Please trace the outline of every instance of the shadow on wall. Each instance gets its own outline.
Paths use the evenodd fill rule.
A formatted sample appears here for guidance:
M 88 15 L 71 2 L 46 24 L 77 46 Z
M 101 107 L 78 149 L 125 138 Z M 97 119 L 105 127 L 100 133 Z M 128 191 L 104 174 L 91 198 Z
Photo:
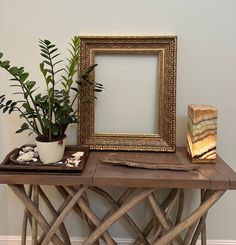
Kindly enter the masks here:
M 180 147 L 186 146 L 186 142 L 187 126 L 187 113 L 186 116 L 177 116 L 176 119 L 176 145 Z

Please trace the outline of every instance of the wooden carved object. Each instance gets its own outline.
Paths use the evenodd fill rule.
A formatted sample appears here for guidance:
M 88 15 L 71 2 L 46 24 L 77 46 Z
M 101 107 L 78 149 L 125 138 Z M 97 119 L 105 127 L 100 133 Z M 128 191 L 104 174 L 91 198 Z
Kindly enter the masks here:
M 136 168 L 150 169 L 159 170 L 163 170 L 182 171 L 189 171 L 194 170 L 199 168 L 199 165 L 190 163 L 190 164 L 167 163 L 163 163 L 151 162 L 133 161 L 124 159 L 117 157 L 105 157 L 100 159 L 101 162 L 107 164 L 105 163 L 121 166 L 126 166 Z
M 208 105 L 188 105 L 188 114 L 187 137 L 187 150 L 193 162 L 198 163 L 204 163 L 215 162 L 216 158 L 216 150 L 217 128 L 217 121 L 218 111 L 216 107 Z

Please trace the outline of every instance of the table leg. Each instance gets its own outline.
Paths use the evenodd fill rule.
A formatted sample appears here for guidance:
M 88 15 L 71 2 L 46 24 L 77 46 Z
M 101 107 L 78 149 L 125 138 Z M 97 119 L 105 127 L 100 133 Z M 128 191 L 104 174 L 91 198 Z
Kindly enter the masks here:
M 14 192 L 19 199 L 24 205 L 26 208 L 32 215 L 37 221 L 43 230 L 43 231 L 47 233 L 50 229 L 50 226 L 37 207 L 27 195 L 20 185 L 8 185 L 10 189 Z M 52 238 L 52 242 L 56 245 L 64 245 L 63 241 L 55 234 L 54 234 Z
M 163 209 L 158 202 L 155 197 L 154 194 L 150 194 L 148 198 L 151 206 L 158 220 L 161 224 L 165 231 L 169 231 L 173 226 L 170 223 L 170 222 L 167 217 L 168 217 L 165 213 Z M 179 242 L 175 237 L 172 242 L 175 245 L 180 245 L 181 243 L 182 242 L 180 237 L 177 237 L 181 240 Z M 178 190 L 176 197 L 172 203 L 172 209 L 176 202 L 178 198 L 179 193 L 180 195 L 180 190 Z
M 161 205 L 164 210 L 166 210 L 168 207 L 168 213 L 170 214 L 171 211 L 170 206 L 173 201 L 175 198 L 177 193 L 177 189 L 172 189 L 164 200 Z M 144 230 L 143 229 L 143 234 L 146 238 L 150 233 L 152 230 L 153 232 L 153 219 L 157 217 L 155 216 L 153 216 L 146 226 Z M 162 228 L 163 227 L 159 226 L 153 237 L 153 241 L 157 239 L 158 239 L 161 234 L 162 230 Z M 140 238 L 138 238 L 134 241 L 133 245 L 140 245 L 141 243 L 141 242 Z
M 89 230 L 90 233 L 94 231 L 96 228 L 90 220 L 89 218 L 88 220 L 88 218 L 84 212 L 82 212 L 83 216 L 83 219 L 87 222 Z M 89 209 L 90 207 L 90 205 L 86 191 L 83 196 L 85 202 L 88 207 Z M 94 241 L 94 245 L 99 245 L 100 243 L 98 239 L 95 243 Z
M 40 186 L 39 187 L 39 194 L 42 199 L 44 202 L 46 206 L 47 206 L 53 217 L 53 220 L 56 220 L 58 218 L 59 214 L 55 209 L 46 195 Z M 63 222 L 59 228 L 59 230 L 63 238 L 65 244 L 67 245 L 71 245 L 70 239 L 65 226 Z M 39 244 L 41 244 L 43 240 L 44 239 L 46 234 L 44 233 L 39 239 Z
M 183 242 L 183 245 L 189 245 L 195 230 L 196 226 L 197 226 L 197 222 L 196 222 L 191 225 L 190 226 L 188 229 Z
M 165 234 L 164 230 L 166 230 L 167 231 L 173 226 L 168 218 L 171 212 L 174 207 L 179 195 L 179 192 L 175 192 L 176 195 L 174 196 L 172 201 L 168 203 L 168 206 L 164 207 L 163 205 L 162 208 L 159 204 L 155 203 L 156 201 L 152 204 L 151 203 L 151 207 L 153 205 L 155 206 L 153 210 L 154 210 L 154 212 L 155 216 L 157 211 L 160 217 L 160 215 L 161 215 L 161 219 L 160 221 L 157 215 L 156 218 L 159 221 L 160 225 L 155 234 L 153 238 L 152 244 L 153 243 L 163 234 Z M 178 237 L 178 239 L 177 243 L 183 244 L 182 243 L 182 241 L 180 237 Z M 176 241 L 174 241 L 175 244 Z M 160 213 L 158 212 L 161 212 L 161 214 Z M 163 223 L 164 221 L 164 225 Z M 169 228 L 167 228 L 168 226 Z M 165 211 L 166 210 L 168 211 Z M 164 226 L 164 229 L 163 228 Z
M 78 205 L 81 209 L 96 227 L 100 226 L 101 222 L 94 212 L 87 206 L 85 201 L 81 198 L 78 202 Z M 102 236 L 104 239 L 106 243 L 106 244 L 111 245 L 117 245 L 117 244 L 112 238 L 108 232 L 109 231 L 105 231 L 103 235 L 102 233 Z M 69 195 L 72 196 L 74 196 L 76 192 L 71 188 L 68 188 L 64 187 Z
M 179 202 L 178 211 L 177 213 L 175 225 L 177 225 L 181 220 L 183 212 L 184 206 L 184 191 L 185 190 L 181 189 L 179 198 Z
M 221 190 L 219 191 L 215 191 L 208 197 L 206 201 L 205 201 L 190 215 L 181 222 L 161 238 L 154 243 L 154 245 L 164 245 L 171 241 L 183 231 L 189 227 L 193 224 L 207 212 L 210 207 L 214 205 L 214 203 L 226 192 Z
M 197 242 L 198 236 L 199 238 L 200 232 L 201 234 L 205 225 L 205 223 L 207 216 L 208 211 L 206 211 L 206 213 L 200 218 L 202 219 L 200 219 L 194 234 L 191 242 L 191 245 L 195 245 Z M 207 190 L 209 191 L 207 191 L 202 192 L 201 190 L 201 204 L 205 202 L 203 201 L 206 201 L 209 196 L 211 191 Z
M 206 219 L 205 217 L 205 221 L 201 231 L 201 245 L 207 245 L 206 240 Z M 206 192 L 206 190 L 202 189 L 201 190 L 201 202 L 205 201 L 204 200 L 204 196 Z
M 117 202 L 105 191 L 100 188 L 96 187 L 89 188 L 102 196 L 108 201 L 112 204 L 112 207 L 103 218 L 103 220 L 107 220 L 105 219 L 110 216 L 114 211 L 119 209 L 121 206 L 129 197 L 134 191 L 134 189 L 129 187 L 119 199 Z M 128 223 L 134 232 L 140 239 L 144 245 L 148 245 L 149 243 L 139 228 L 130 216 L 127 213 L 123 215 L 124 220 Z
M 28 211 L 25 207 L 24 214 L 22 225 L 22 230 L 21 241 L 21 245 L 26 245 L 27 228 L 28 221 L 30 218 L 28 212 Z M 29 185 L 27 194 L 29 197 L 30 199 L 32 195 L 32 185 Z
M 84 186 L 79 189 L 79 190 L 71 199 L 68 203 L 67 202 L 64 208 L 61 212 L 59 212 L 60 214 L 53 224 L 50 228 L 45 237 L 41 245 L 45 245 L 49 244 L 50 241 L 57 230 L 58 229 L 65 218 L 69 213 L 73 207 L 81 197 L 83 193 L 87 190 L 87 186 Z
M 117 210 L 104 221 L 88 238 L 83 244 L 84 245 L 90 245 L 100 237 L 111 225 L 126 213 L 133 207 L 144 199 L 154 191 L 156 189 L 145 189 L 139 194 L 138 194 L 134 197 L 127 203 L 124 204 Z
M 38 237 L 38 225 L 37 221 L 35 217 L 33 217 L 32 222 L 32 245 L 37 245 L 38 243 L 37 239 Z M 37 185 L 33 185 L 33 201 L 36 207 L 39 208 L 39 202 L 38 191 L 38 187 Z
M 26 245 L 26 239 L 27 219 L 31 223 L 32 229 L 32 245 L 47 245 L 51 241 L 56 245 L 71 245 L 69 237 L 63 222 L 68 213 L 73 209 L 82 217 L 86 217 L 87 222 L 92 232 L 83 245 L 99 244 L 99 238 L 101 237 L 107 245 L 117 245 L 108 232 L 110 226 L 122 217 L 128 223 L 138 237 L 133 244 L 138 245 L 142 244 L 147 245 L 164 245 L 168 244 L 179 245 L 195 245 L 198 238 L 201 232 L 201 244 L 206 245 L 206 235 L 205 224 L 208 211 L 226 191 L 219 191 L 201 190 L 201 202 L 198 208 L 182 221 L 181 220 L 184 204 L 184 192 L 180 189 L 172 189 L 164 201 L 160 204 L 157 195 L 156 197 L 154 188 L 145 188 L 140 192 L 131 197 L 136 189 L 132 188 L 128 188 L 117 201 L 112 196 L 102 189 L 97 187 L 90 187 L 90 189 L 96 192 L 105 198 L 112 206 L 101 221 L 91 209 L 86 194 L 87 186 L 82 186 L 78 189 L 60 186 L 56 187 L 65 199 L 59 210 L 55 210 L 43 190 L 38 186 L 33 186 L 33 196 L 31 201 L 31 195 L 32 189 L 30 186 L 27 194 L 23 185 L 8 185 L 11 189 L 22 202 L 25 206 L 25 213 L 22 230 L 22 240 L 21 245 Z M 127 212 L 144 199 L 148 200 L 152 208 L 154 215 L 142 232 Z M 39 209 L 38 204 L 39 194 L 53 215 L 53 219 L 48 223 Z M 147 238 L 148 234 L 153 230 L 155 234 L 150 244 Z M 178 206 L 177 214 L 174 219 L 171 213 L 175 206 Z M 38 225 L 42 228 L 43 232 L 38 240 Z M 55 232 L 59 229 L 62 236 L 63 242 Z M 180 234 L 187 229 L 186 237 L 183 239 Z M 153 221 L 156 217 L 159 226 L 156 228 Z

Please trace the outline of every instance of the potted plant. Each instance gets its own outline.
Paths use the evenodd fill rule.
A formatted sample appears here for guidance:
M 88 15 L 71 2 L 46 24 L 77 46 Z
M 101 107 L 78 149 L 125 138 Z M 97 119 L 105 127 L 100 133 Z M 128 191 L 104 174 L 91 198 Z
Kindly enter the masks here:
M 86 86 L 90 86 L 95 92 L 101 92 L 103 89 L 103 85 L 89 79 L 89 75 L 94 69 L 96 64 L 91 66 L 76 78 L 78 70 L 79 60 L 80 39 L 77 35 L 71 39 L 69 52 L 70 56 L 67 60 L 67 64 L 63 67 L 61 67 L 63 61 L 59 59 L 60 55 L 56 46 L 48 40 L 39 40 L 39 46 L 43 60 L 40 64 L 40 70 L 43 76 L 45 83 L 45 93 L 38 92 L 37 83 L 29 78 L 29 74 L 25 71 L 24 67 L 11 66 L 10 61 L 2 59 L 4 54 L 0 53 L 0 67 L 8 72 L 11 76 L 11 82 L 10 86 L 16 89 L 15 93 L 16 100 L 11 99 L 7 99 L 5 95 L 0 95 L 0 109 L 5 113 L 18 112 L 20 117 L 25 121 L 15 133 L 20 133 L 26 130 L 30 131 L 29 134 L 36 133 L 36 142 L 41 161 L 47 163 L 55 162 L 61 160 L 64 153 L 65 143 L 65 132 L 69 124 L 78 122 L 77 109 L 74 109 L 74 105 L 80 93 Z

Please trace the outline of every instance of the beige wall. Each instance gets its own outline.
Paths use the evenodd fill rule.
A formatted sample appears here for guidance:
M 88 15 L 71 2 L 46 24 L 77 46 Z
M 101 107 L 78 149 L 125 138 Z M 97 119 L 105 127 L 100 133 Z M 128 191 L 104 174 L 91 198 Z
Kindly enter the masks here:
M 179 146 L 185 145 L 186 131 L 186 113 L 187 105 L 191 103 L 204 103 L 216 105 L 219 109 L 218 153 L 236 170 L 235 156 L 236 120 L 236 98 L 235 94 L 236 88 L 236 1 L 232 0 L 145 0 L 110 0 L 88 1 L 74 0 L 48 1 L 44 0 L 36 1 L 23 0 L 19 1 L 5 0 L 0 0 L 0 49 L 13 63 L 25 66 L 35 80 L 41 79 L 38 67 L 40 60 L 37 44 L 38 38 L 47 38 L 54 41 L 62 51 L 66 51 L 68 41 L 74 34 L 93 35 L 148 35 L 173 34 L 178 36 L 177 96 L 177 142 Z M 235 229 L 236 225 L 236 210 L 235 206 L 236 200 L 235 192 L 232 191 L 225 195 L 212 210 L 209 215 L 208 237 L 212 239 L 236 239 Z M 20 220 L 22 216 L 22 206 L 6 186 L 1 185 L 0 190 L 0 235 L 15 235 L 20 234 Z M 11 148 L 27 142 L 33 142 L 33 138 L 28 138 L 27 134 L 15 135 L 15 131 L 19 125 L 19 119 L 15 116 L 10 117 L 0 114 L 0 132 L 1 138 L 0 161 Z M 82 236 L 86 234 L 86 228 L 79 232 L 76 226 L 79 222 L 72 214 L 67 220 L 70 232 L 74 236 Z M 8 85 L 8 76 L 0 70 L 0 93 L 11 94 Z M 127 233 L 119 224 L 112 232 L 117 237 L 126 237 Z M 188 207 L 194 207 L 197 193 L 188 191 Z M 57 205 L 61 201 L 60 197 L 50 188 L 46 188 Z M 69 143 L 76 143 L 75 127 L 72 127 L 69 132 L 70 138 Z M 93 205 L 101 214 L 105 211 L 98 203 L 96 195 Z M 139 212 L 133 212 L 137 217 L 141 219 Z M 145 205 L 140 208 L 145 211 Z M 121 190 L 116 190 L 117 195 Z

